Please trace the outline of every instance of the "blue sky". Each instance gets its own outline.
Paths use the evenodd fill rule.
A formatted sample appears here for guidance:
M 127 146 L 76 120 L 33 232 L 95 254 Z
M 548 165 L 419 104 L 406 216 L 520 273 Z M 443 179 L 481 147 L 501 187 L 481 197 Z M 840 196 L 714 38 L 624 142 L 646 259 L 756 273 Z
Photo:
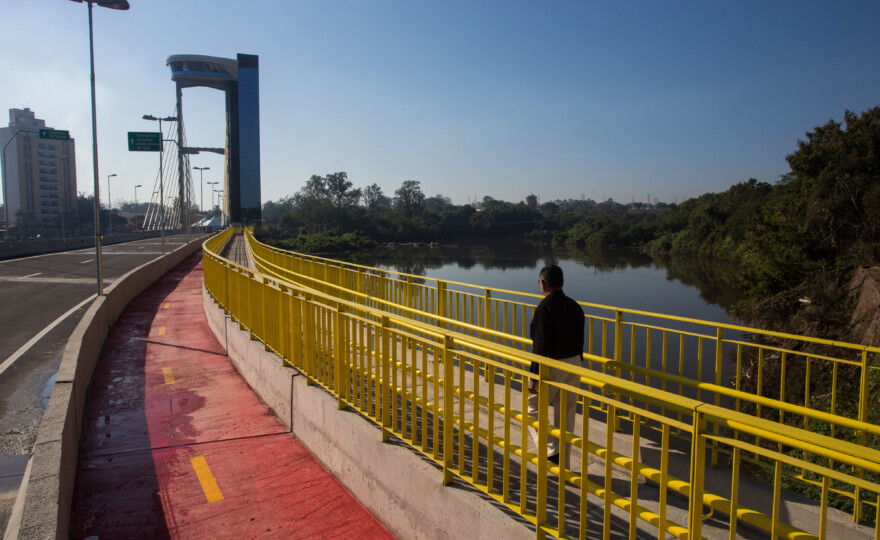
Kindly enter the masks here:
M 141 201 L 156 179 L 157 155 L 127 152 L 126 132 L 156 130 L 141 116 L 174 114 L 174 87 L 164 58 L 174 54 L 200 54 L 232 58 L 239 52 L 260 55 L 263 202 L 297 192 L 311 175 L 345 171 L 358 188 L 377 182 L 389 196 L 406 179 L 418 180 L 427 196 L 443 194 L 460 204 L 487 196 L 517 203 L 533 192 L 543 201 L 568 198 L 680 201 L 754 178 L 772 183 L 789 170 L 785 158 L 812 127 L 843 116 L 844 110 L 864 111 L 880 103 L 879 37 L 880 3 L 864 1 L 626 2 L 448 1 L 210 1 L 133 0 L 126 12 L 94 7 L 101 191 L 106 194 L 106 175 L 115 173 L 112 198 L 131 200 L 137 183 Z M 61 0 L 6 1 L 0 9 L 6 23 L 0 34 L 0 109 L 18 108 L 29 107 L 52 128 L 69 130 L 77 140 L 78 191 L 92 192 L 87 8 L 82 4 Z M 184 115 L 189 145 L 224 145 L 223 94 L 207 89 L 184 90 Z M 192 165 L 209 166 L 205 181 L 219 180 L 223 157 L 207 154 L 192 157 Z

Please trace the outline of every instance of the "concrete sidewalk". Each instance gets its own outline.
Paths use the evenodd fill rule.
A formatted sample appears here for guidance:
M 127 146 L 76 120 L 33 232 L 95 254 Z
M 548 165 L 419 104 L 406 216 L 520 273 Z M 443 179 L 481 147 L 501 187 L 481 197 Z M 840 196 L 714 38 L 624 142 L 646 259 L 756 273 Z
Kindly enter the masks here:
M 72 538 L 150 538 L 251 537 L 320 538 L 349 537 L 390 538 L 392 534 L 336 480 L 324 470 L 259 400 L 239 375 L 207 326 L 202 306 L 201 253 L 188 259 L 132 302 L 110 333 L 92 382 L 84 416 L 70 533 Z

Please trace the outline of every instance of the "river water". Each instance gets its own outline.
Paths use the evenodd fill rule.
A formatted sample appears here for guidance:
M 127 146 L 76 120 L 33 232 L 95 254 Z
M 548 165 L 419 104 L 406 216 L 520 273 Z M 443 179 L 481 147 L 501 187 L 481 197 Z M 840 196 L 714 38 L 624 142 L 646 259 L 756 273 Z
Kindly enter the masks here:
M 544 265 L 556 263 L 564 270 L 566 294 L 582 302 L 701 320 L 712 323 L 737 324 L 727 312 L 741 298 L 736 288 L 736 269 L 727 264 L 693 258 L 672 258 L 654 257 L 636 250 L 588 251 L 555 248 L 519 241 L 466 242 L 428 247 L 384 247 L 333 257 L 350 262 L 410 274 L 506 290 L 539 294 L 538 273 Z M 707 339 L 702 342 L 685 345 L 685 362 L 679 372 L 689 378 L 715 382 L 715 354 L 713 340 Z M 714 336 L 714 328 L 666 320 L 662 324 L 668 328 Z M 728 344 L 724 354 L 727 359 L 722 366 L 722 384 L 727 384 L 736 367 Z M 640 339 L 632 356 L 638 365 L 645 366 L 645 343 Z M 656 345 L 652 347 L 652 367 L 659 365 L 661 352 Z M 669 358 L 678 358 L 678 343 L 672 342 L 667 350 Z M 627 314 L 627 320 L 652 324 L 655 320 Z M 629 339 L 625 338 L 623 354 L 625 358 L 631 357 Z M 725 339 L 742 337 L 738 332 L 725 331 Z M 597 327 L 593 334 L 594 341 L 601 342 L 601 330 Z M 683 389 L 685 395 L 696 395 L 689 389 Z M 613 330 L 606 337 L 613 341 Z
M 557 263 L 565 272 L 565 293 L 580 301 L 704 320 L 712 322 L 734 324 L 727 311 L 739 298 L 739 294 L 731 284 L 730 268 L 702 260 L 682 258 L 671 259 L 655 258 L 634 250 L 602 251 L 586 251 L 538 246 L 527 242 L 506 241 L 502 242 L 472 242 L 432 247 L 385 247 L 333 257 L 351 262 L 399 272 L 508 290 L 539 294 L 538 273 L 545 264 Z

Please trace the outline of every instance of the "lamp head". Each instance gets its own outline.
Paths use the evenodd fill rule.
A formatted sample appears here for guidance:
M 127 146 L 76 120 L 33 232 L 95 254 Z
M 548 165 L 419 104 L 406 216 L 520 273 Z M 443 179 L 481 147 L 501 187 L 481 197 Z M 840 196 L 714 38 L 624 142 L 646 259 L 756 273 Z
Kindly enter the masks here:
M 99 0 L 95 1 L 91 0 L 70 0 L 79 3 L 83 3 L 86 1 L 90 4 L 95 3 L 99 6 L 102 7 L 119 10 L 126 10 L 130 9 L 130 3 L 126 0 Z
M 133 187 L 138 188 L 142 187 L 143 186 L 139 184 L 140 185 L 136 185 Z
M 116 177 L 118 175 L 116 173 L 108 175 L 108 178 L 112 177 Z

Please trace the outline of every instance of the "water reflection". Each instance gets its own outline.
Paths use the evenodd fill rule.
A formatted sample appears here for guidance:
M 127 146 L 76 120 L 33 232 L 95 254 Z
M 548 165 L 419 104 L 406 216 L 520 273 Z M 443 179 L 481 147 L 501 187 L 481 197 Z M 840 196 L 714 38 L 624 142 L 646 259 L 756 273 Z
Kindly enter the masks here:
M 462 242 L 454 245 L 383 248 L 355 253 L 340 258 L 352 262 L 408 274 L 505 290 L 538 294 L 538 272 L 545 264 L 558 263 L 566 273 L 565 293 L 580 301 L 602 305 L 726 324 L 735 324 L 727 312 L 740 299 L 735 268 L 730 265 L 694 258 L 653 256 L 636 250 L 583 250 L 561 249 L 525 242 Z M 726 384 L 733 372 L 735 352 L 725 347 L 719 378 L 716 374 L 715 328 L 672 319 L 659 320 L 629 313 L 621 351 L 623 360 L 644 367 L 659 369 L 668 362 L 668 371 L 695 379 Z M 587 316 L 597 317 L 585 349 L 600 356 L 612 357 L 614 353 L 613 325 L 603 326 L 602 320 L 614 320 L 614 311 L 598 308 L 586 308 Z M 662 331 L 647 329 L 656 323 L 689 336 L 680 340 L 676 332 L 666 345 Z M 635 376 L 636 381 L 662 388 L 661 380 Z M 669 389 L 690 397 L 702 397 L 690 388 Z M 738 338 L 735 334 L 725 333 L 727 339 Z
M 567 249 L 524 241 L 502 241 L 462 242 L 455 244 L 384 247 L 346 254 L 337 257 L 350 262 L 418 276 L 427 276 L 525 292 L 535 292 L 537 270 L 550 263 L 560 264 L 566 272 L 567 288 L 583 289 L 577 299 L 622 307 L 702 318 L 698 313 L 684 313 L 674 307 L 682 302 L 675 298 L 670 302 L 639 301 L 638 296 L 649 297 L 656 294 L 658 288 L 670 290 L 676 297 L 684 289 L 707 305 L 715 306 L 725 312 L 734 307 L 741 297 L 736 267 L 727 263 L 697 258 L 653 255 L 637 250 Z M 609 274 L 629 274 L 629 279 L 609 279 Z M 604 300 L 596 300 L 597 289 L 607 292 L 610 284 L 611 294 L 601 294 Z M 717 313 L 708 319 L 717 322 L 728 322 L 726 314 L 719 320 Z M 518 270 L 535 270 L 521 276 Z M 577 284 L 584 281 L 592 286 L 582 287 Z M 666 286 L 658 282 L 659 278 L 667 281 Z M 693 303 L 682 299 L 686 306 Z

